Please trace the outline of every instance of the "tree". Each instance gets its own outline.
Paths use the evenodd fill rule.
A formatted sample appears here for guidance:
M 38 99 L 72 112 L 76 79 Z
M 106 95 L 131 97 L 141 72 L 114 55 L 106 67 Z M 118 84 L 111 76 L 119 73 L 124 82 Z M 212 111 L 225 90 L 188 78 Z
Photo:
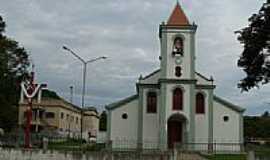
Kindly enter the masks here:
M 269 138 L 270 132 L 270 119 L 267 117 L 255 117 L 245 116 L 244 119 L 244 137 L 247 138 Z
M 241 80 L 238 84 L 238 87 L 243 91 L 248 91 L 255 87 L 259 87 L 259 85 L 267 84 L 270 79 L 270 21 L 270 0 L 267 0 L 267 2 L 263 4 L 258 14 L 253 14 L 249 19 L 249 26 L 238 31 L 235 32 L 237 33 L 239 42 L 244 45 L 244 49 L 238 61 L 238 66 L 246 73 L 246 77 Z
M 102 131 L 106 131 L 107 129 L 107 115 L 106 111 L 103 111 L 101 115 L 100 116 L 99 130 Z
M 0 128 L 2 128 L 6 131 L 10 131 L 17 123 L 17 109 L 19 97 L 20 89 L 20 82 L 25 79 L 28 75 L 28 68 L 30 64 L 28 55 L 24 48 L 19 45 L 16 41 L 11 39 L 4 35 L 6 25 L 1 16 L 0 17 Z
M 270 117 L 270 115 L 268 111 L 265 111 L 262 115 L 262 117 L 266 118 L 269 117 Z

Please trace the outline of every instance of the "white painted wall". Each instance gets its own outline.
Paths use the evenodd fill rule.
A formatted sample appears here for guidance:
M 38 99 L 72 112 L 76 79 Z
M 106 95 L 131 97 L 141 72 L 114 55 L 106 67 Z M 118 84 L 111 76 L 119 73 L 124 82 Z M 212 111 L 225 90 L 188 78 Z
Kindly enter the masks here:
M 154 148 L 158 146 L 159 122 L 159 110 L 160 94 L 159 89 L 148 89 L 148 88 L 143 90 L 143 95 L 144 93 L 143 100 L 143 143 L 144 141 L 143 147 L 146 148 Z M 157 113 L 147 113 L 147 95 L 149 91 L 153 91 L 157 93 Z
M 127 147 L 131 148 L 135 148 L 137 146 L 137 142 L 138 114 L 138 99 L 136 99 L 122 106 L 111 111 L 111 139 L 113 142 L 113 148 L 117 148 L 120 146 L 123 148 L 127 148 Z M 121 115 L 125 113 L 127 113 L 128 117 L 127 119 L 123 119 Z
M 208 132 L 209 128 L 209 106 L 208 99 L 209 95 L 208 90 L 196 90 L 195 95 L 195 97 L 197 93 L 202 93 L 204 95 L 205 101 L 205 114 L 197 114 L 195 108 L 195 143 L 208 143 L 209 136 Z M 195 100 L 196 102 L 196 99 Z M 195 104 L 196 106 L 196 103 Z
M 182 138 L 183 142 L 187 142 L 188 141 L 185 136 L 186 135 L 188 135 L 190 130 L 190 93 L 190 88 L 189 84 L 183 84 L 179 85 L 173 84 L 167 84 L 166 93 L 166 120 L 167 120 L 166 124 L 166 128 L 164 128 L 166 131 L 167 135 L 166 138 L 168 135 L 168 125 L 167 123 L 169 118 L 174 114 L 180 114 L 184 116 L 187 120 L 186 121 L 182 126 L 182 133 L 183 131 Z M 181 111 L 177 110 L 173 110 L 173 92 L 176 87 L 177 89 L 177 87 L 181 88 L 183 91 L 183 110 Z
M 240 138 L 239 134 L 240 128 L 240 116 L 242 115 L 218 102 L 214 101 L 213 111 L 214 111 L 213 121 L 214 121 L 213 125 L 214 135 L 213 133 L 215 143 L 240 143 Z M 223 145 L 216 148 L 219 150 L 231 150 L 232 146 L 229 146 L 227 147 Z M 224 122 L 223 117 L 225 116 L 229 116 L 229 120 L 228 122 Z M 235 146 L 234 150 L 240 150 L 240 146 Z
M 197 85 L 212 85 L 212 82 L 210 81 L 208 81 L 196 73 L 195 76 L 196 81 L 197 79 Z
M 195 39 L 193 42 L 191 36 L 193 36 L 193 34 L 191 31 L 185 30 L 172 30 L 171 32 L 167 33 L 167 53 L 162 53 L 162 57 L 167 56 L 167 73 L 166 77 L 168 78 L 187 79 L 194 79 L 194 73 L 195 72 L 191 71 L 191 65 L 193 60 L 191 58 L 194 53 L 191 53 L 191 46 L 195 43 Z M 184 55 L 182 58 L 182 64 L 180 65 L 182 69 L 182 76 L 179 78 L 175 76 L 175 67 L 177 66 L 175 62 L 175 57 L 172 56 L 172 52 L 174 40 L 175 39 L 177 35 L 182 35 L 179 37 L 185 37 L 183 38 L 184 42 Z M 174 33 L 177 32 L 179 33 Z
M 169 84 L 167 85 L 166 98 L 166 117 L 167 121 L 169 119 L 171 115 L 178 113 L 184 115 L 188 120 L 189 122 L 190 106 L 190 86 L 187 84 L 175 85 L 177 84 Z M 173 105 L 173 92 L 175 88 L 177 88 L 178 87 L 183 89 L 183 110 L 181 111 L 177 111 L 172 109 Z
M 158 84 L 158 81 L 160 77 L 160 71 L 157 72 L 149 77 L 143 80 L 138 81 L 142 84 Z

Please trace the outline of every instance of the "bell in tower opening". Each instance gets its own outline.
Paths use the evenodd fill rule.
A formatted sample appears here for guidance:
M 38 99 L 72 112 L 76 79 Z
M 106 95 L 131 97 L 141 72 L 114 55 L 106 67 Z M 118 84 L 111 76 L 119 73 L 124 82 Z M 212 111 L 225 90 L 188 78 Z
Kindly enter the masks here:
M 173 53 L 172 51 L 173 56 L 179 56 L 179 55 L 183 56 L 183 42 L 182 38 L 178 37 L 176 39 L 175 37 L 173 48 Z

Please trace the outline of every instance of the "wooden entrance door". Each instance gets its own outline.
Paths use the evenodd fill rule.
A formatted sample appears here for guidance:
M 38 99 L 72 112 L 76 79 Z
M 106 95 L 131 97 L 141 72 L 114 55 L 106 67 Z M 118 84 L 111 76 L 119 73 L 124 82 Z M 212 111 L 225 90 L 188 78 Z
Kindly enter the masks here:
M 178 121 L 169 121 L 168 124 L 168 145 L 169 149 L 172 149 L 173 148 L 175 143 L 181 143 L 182 141 L 182 122 Z

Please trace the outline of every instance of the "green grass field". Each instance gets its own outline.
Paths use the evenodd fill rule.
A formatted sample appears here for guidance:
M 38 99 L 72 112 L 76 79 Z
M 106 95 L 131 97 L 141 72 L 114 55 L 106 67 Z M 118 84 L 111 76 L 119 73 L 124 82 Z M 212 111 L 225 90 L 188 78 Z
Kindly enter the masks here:
M 245 154 L 216 154 L 214 155 L 209 155 L 204 157 L 208 159 L 211 160 L 246 160 L 247 158 Z

